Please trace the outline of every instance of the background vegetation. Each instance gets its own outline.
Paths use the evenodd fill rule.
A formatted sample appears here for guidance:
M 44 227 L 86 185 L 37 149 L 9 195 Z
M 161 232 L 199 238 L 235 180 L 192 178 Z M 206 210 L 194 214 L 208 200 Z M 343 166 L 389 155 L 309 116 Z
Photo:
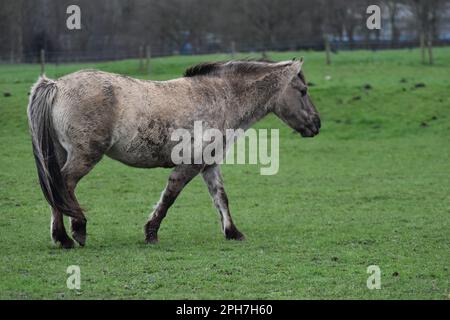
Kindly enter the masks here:
M 172 55 L 176 53 L 199 54 L 223 52 L 278 51 L 306 49 L 325 49 L 325 39 L 331 42 L 331 50 L 346 48 L 393 48 L 450 43 L 450 0 L 228 0 L 31 0 L 0 0 L 0 61 L 25 62 L 38 61 L 41 49 L 45 49 L 47 61 L 70 62 L 129 58 L 144 55 L 145 47 L 150 45 L 152 56 Z M 66 27 L 67 7 L 75 4 L 81 8 L 81 30 L 70 30 Z M 368 15 L 366 11 L 369 5 L 381 6 L 381 30 L 370 30 L 365 26 Z

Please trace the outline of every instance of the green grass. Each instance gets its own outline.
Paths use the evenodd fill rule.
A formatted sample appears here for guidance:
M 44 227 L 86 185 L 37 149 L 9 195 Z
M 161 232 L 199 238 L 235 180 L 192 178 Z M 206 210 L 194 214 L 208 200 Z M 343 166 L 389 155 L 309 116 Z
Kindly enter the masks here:
M 341 52 L 333 57 L 333 65 L 325 66 L 322 52 L 270 53 L 272 59 L 281 60 L 303 55 L 306 60 L 304 67 L 307 79 L 315 84 L 309 91 L 322 115 L 323 131 L 315 139 L 302 139 L 273 116 L 257 124 L 257 128 L 280 128 L 280 170 L 276 176 L 259 176 L 259 166 L 224 166 L 223 170 L 233 216 L 238 226 L 249 239 L 243 243 L 225 241 L 220 232 L 218 217 L 201 178 L 196 178 L 183 192 L 170 211 L 160 230 L 160 243 L 152 246 L 144 244 L 143 226 L 166 181 L 169 171 L 164 169 L 143 170 L 130 168 L 106 158 L 81 182 L 77 191 L 79 200 L 87 210 L 89 236 L 87 246 L 68 251 L 57 248 L 51 242 L 49 232 L 50 211 L 38 185 L 26 120 L 27 91 L 38 76 L 39 65 L 1 65 L 0 71 L 0 299 L 97 299 L 110 298 L 155 299 L 200 298 L 223 299 L 245 298 L 256 299 L 309 299 L 314 298 L 361 299 L 449 299 L 450 270 L 450 48 L 435 49 L 435 66 L 420 65 L 418 50 Z M 172 57 L 152 60 L 153 79 L 177 78 L 187 66 L 200 61 L 228 59 L 226 55 L 216 56 Z M 138 61 L 129 60 L 107 63 L 48 66 L 47 75 L 54 78 L 79 69 L 89 67 L 144 78 L 137 70 Z M 79 264 L 81 271 L 81 291 L 71 291 L 66 288 L 66 267 Z M 378 265 L 381 269 L 381 290 L 369 290 L 366 286 L 368 265 Z M 413 88 L 418 81 L 426 84 L 425 88 Z M 365 84 L 373 86 L 371 90 L 362 89 Z M 10 92 L 12 97 L 3 97 L 3 92 Z

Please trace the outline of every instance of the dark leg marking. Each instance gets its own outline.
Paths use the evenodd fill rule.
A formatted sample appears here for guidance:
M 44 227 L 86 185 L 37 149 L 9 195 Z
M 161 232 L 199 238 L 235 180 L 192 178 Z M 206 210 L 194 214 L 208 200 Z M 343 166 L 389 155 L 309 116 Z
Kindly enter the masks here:
M 52 210 L 51 233 L 52 240 L 56 243 L 60 243 L 61 247 L 66 249 L 70 249 L 74 247 L 74 241 L 68 236 L 64 226 L 63 215 L 59 212 L 53 209 Z

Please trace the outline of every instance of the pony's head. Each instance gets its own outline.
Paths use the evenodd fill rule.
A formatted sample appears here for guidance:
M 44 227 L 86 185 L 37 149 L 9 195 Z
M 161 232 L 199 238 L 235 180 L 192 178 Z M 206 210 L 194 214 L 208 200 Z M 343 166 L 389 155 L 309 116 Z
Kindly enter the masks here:
M 312 137 L 318 134 L 321 126 L 320 116 L 308 94 L 308 87 L 302 70 L 303 58 L 299 60 L 294 60 L 293 65 L 296 71 L 286 88 L 280 95 L 274 106 L 274 113 L 289 126 L 298 132 L 304 137 Z
M 222 77 L 231 83 L 240 103 L 246 99 L 250 105 L 261 107 L 259 115 L 273 112 L 288 125 L 305 137 L 312 137 L 318 134 L 321 125 L 319 115 L 308 94 L 308 89 L 302 69 L 303 59 L 298 60 L 280 62 L 245 60 L 199 64 L 186 70 L 185 77 L 207 76 L 212 77 Z

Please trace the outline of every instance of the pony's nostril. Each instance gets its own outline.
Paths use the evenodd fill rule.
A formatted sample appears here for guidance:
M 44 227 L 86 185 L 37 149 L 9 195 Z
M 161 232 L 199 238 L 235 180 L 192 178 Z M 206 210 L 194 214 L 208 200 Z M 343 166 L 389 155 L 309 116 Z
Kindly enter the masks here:
M 319 129 L 320 129 L 318 126 L 315 118 L 311 118 L 313 119 L 310 119 L 306 127 L 307 127 L 308 131 L 309 130 L 315 135 L 319 133 Z
M 316 117 L 314 120 L 314 122 L 317 128 L 320 129 L 321 127 L 321 121 L 319 117 Z
M 317 129 L 320 129 L 321 125 L 320 117 L 316 115 L 314 115 L 311 120 L 312 120 L 312 122 Z

